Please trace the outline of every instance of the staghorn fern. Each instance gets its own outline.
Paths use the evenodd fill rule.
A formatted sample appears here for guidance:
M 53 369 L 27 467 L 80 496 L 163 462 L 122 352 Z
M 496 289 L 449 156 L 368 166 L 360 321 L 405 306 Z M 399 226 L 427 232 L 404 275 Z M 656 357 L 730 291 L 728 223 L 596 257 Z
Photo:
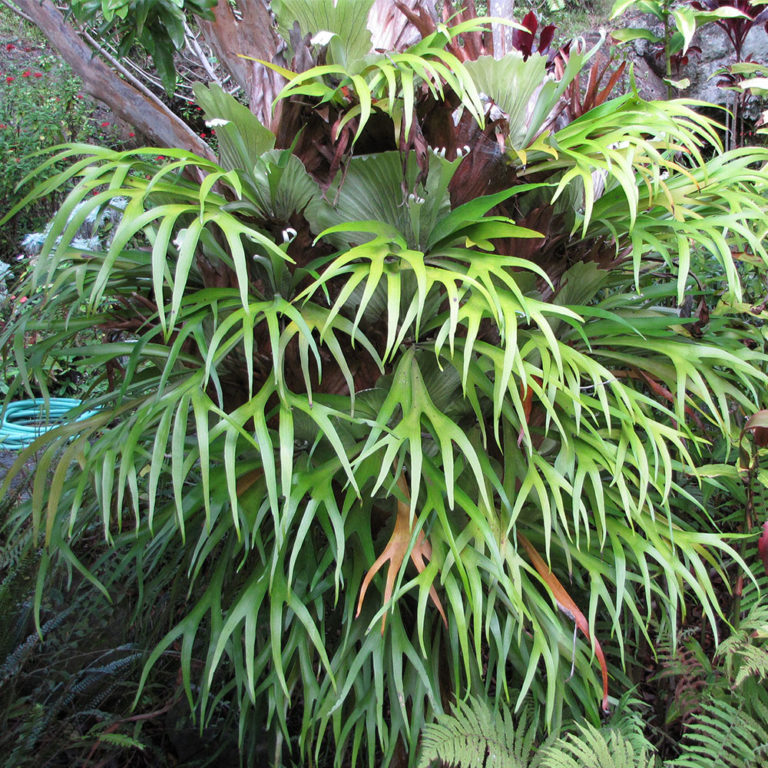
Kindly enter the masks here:
M 453 714 L 439 715 L 436 723 L 424 727 L 419 768 L 427 768 L 436 761 L 467 768 L 532 768 L 541 764 L 534 752 L 538 720 L 537 715 L 531 717 L 530 710 L 524 709 L 516 726 L 509 710 L 503 707 L 494 712 L 484 700 L 472 697 L 468 702 L 457 702 Z

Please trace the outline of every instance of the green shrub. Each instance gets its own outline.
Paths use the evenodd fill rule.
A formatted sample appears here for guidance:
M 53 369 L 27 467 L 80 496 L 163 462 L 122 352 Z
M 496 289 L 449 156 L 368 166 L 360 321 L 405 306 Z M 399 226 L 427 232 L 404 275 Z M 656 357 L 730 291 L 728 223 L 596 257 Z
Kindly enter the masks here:
M 3 172 L 0 176 L 0 207 L 3 213 L 11 209 L 22 197 L 17 185 L 40 163 L 38 152 L 62 143 L 76 141 L 96 141 L 115 146 L 116 138 L 113 126 L 94 115 L 94 103 L 80 92 L 81 82 L 57 57 L 42 53 L 31 66 L 14 65 L 0 74 L 0 154 L 3 158 Z M 20 240 L 27 233 L 41 231 L 54 213 L 61 199 L 62 189 L 59 196 L 39 201 L 16 214 L 0 231 L 0 260 L 11 264 L 20 252 Z M 51 175 L 58 169 L 52 166 L 47 173 Z

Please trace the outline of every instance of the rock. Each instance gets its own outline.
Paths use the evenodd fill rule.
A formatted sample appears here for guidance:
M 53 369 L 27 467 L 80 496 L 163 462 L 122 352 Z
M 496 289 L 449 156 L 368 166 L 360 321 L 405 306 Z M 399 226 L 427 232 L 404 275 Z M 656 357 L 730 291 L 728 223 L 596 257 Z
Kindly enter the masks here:
M 679 72 L 673 71 L 672 80 L 688 78 L 690 83 L 688 88 L 678 91 L 675 95 L 709 102 L 714 104 L 729 105 L 733 102 L 733 93 L 717 86 L 719 78 L 714 73 L 735 61 L 735 52 L 724 30 L 712 22 L 700 28 L 693 37 L 692 46 L 702 49 L 700 53 L 694 52 L 689 53 L 689 61 Z M 623 49 L 634 64 L 640 93 L 645 98 L 667 98 L 666 86 L 663 82 L 665 66 L 664 59 L 657 47 L 648 41 L 640 39 L 627 44 Z M 764 25 L 758 24 L 750 31 L 745 42 L 743 53 L 744 59 L 750 56 L 753 62 L 768 65 L 768 37 Z M 625 27 L 645 27 L 661 37 L 663 29 L 652 16 L 640 14 L 629 14 L 620 20 Z
M 732 93 L 717 86 L 719 78 L 713 75 L 718 70 L 736 61 L 734 51 L 724 30 L 714 24 L 710 24 L 697 31 L 693 44 L 701 48 L 701 54 L 694 54 L 680 76 L 690 78 L 691 86 L 685 90 L 682 95 L 718 104 L 730 104 L 732 100 Z M 762 24 L 752 29 L 746 39 L 743 54 L 745 59 L 750 56 L 754 62 L 768 65 L 768 36 Z

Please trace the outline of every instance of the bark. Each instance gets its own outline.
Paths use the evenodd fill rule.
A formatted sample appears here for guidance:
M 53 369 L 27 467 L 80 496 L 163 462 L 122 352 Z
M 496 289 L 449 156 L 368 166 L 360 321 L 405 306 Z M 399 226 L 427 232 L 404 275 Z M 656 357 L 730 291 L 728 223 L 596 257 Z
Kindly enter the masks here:
M 256 58 L 272 62 L 284 47 L 274 29 L 270 12 L 263 0 L 239 0 L 240 19 L 236 16 L 228 0 L 220 0 L 214 11 L 215 21 L 200 20 L 199 25 L 206 42 L 221 63 L 231 74 L 237 85 L 243 90 L 252 112 L 269 128 L 277 117 L 272 115 L 272 104 L 285 82 L 280 76 L 251 59 Z
M 120 119 L 133 126 L 152 143 L 159 146 L 183 148 L 210 159 L 215 159 L 207 144 L 152 93 L 123 79 L 101 59 L 50 0 L 15 0 L 17 5 L 45 35 L 51 44 L 83 81 L 83 87 L 86 92 L 108 106 Z
M 512 50 L 512 40 L 513 30 L 510 26 L 494 25 L 493 30 L 493 36 L 494 54 L 498 58 Z M 490 16 L 513 20 L 513 15 L 515 4 L 514 0 L 489 0 L 489 14 Z
M 372 35 L 372 48 L 389 51 L 394 50 L 401 51 L 419 41 L 422 36 L 417 28 L 403 12 L 403 7 L 416 17 L 429 18 L 433 23 L 436 18 L 434 2 L 428 2 L 424 0 L 405 0 L 395 3 L 390 0 L 375 0 L 368 17 L 368 27 Z

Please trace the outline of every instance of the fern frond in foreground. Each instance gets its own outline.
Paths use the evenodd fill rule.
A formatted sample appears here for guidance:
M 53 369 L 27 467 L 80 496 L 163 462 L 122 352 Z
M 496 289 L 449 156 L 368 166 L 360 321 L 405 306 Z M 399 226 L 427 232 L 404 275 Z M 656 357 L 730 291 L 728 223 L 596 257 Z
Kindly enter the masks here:
M 435 722 L 426 726 L 422 734 L 419 768 L 428 768 L 436 761 L 465 768 L 534 768 L 541 763 L 536 757 L 538 742 L 538 717 L 525 707 L 519 717 L 515 719 L 507 708 L 492 709 L 483 699 L 472 698 L 465 702 L 457 702 L 451 714 L 440 714 Z

